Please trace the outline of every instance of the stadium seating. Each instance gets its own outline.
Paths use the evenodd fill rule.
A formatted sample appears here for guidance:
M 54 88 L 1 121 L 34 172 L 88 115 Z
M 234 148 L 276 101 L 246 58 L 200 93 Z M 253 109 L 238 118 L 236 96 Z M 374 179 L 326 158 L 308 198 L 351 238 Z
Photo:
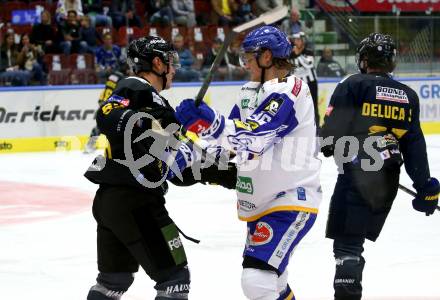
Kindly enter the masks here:
M 70 84 L 70 78 L 71 70 L 69 69 L 64 69 L 55 71 L 53 70 L 49 71 L 48 76 L 48 84 L 51 85 L 63 85 Z

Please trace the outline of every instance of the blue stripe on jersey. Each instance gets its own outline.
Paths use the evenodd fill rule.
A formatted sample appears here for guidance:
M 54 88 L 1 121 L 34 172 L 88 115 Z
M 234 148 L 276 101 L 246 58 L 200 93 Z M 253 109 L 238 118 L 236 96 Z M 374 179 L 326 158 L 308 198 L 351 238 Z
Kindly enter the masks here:
M 235 104 L 230 113 L 228 119 L 236 119 L 240 120 L 241 118 L 240 110 L 238 106 Z
M 252 115 L 247 118 L 245 122 L 234 122 L 236 134 L 228 137 L 236 151 L 247 151 L 260 155 L 283 137 L 292 131 L 298 124 L 294 107 L 294 102 L 286 94 L 272 93 L 261 103 Z

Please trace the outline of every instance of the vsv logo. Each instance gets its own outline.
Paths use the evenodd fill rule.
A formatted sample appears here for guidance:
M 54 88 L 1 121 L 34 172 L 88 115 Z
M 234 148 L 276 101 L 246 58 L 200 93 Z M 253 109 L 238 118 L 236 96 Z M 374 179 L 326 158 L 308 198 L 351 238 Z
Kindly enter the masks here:
M 252 179 L 249 177 L 238 176 L 236 186 L 237 191 L 241 192 L 242 193 L 253 194 L 253 188 Z

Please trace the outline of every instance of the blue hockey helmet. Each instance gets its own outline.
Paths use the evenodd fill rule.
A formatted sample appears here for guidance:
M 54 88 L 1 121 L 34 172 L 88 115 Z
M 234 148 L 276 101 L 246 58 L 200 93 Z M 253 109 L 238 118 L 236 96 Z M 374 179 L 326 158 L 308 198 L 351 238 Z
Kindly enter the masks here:
M 274 58 L 287 59 L 290 55 L 292 50 L 292 46 L 286 34 L 277 28 L 276 27 L 265 25 L 267 26 L 262 26 L 248 33 L 243 41 L 242 46 L 242 50 L 245 52 L 259 52 L 263 50 L 267 49 L 271 51 Z

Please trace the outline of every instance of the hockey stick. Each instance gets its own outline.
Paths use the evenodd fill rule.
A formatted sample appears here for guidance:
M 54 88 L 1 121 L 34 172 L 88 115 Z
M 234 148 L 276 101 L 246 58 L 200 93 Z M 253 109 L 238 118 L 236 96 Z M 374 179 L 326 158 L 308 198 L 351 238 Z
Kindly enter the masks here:
M 201 102 L 207 91 L 212 80 L 214 74 L 217 70 L 220 64 L 223 59 L 227 49 L 236 36 L 241 33 L 248 30 L 263 24 L 266 25 L 272 24 L 282 19 L 287 15 L 288 11 L 287 6 L 281 6 L 265 13 L 261 15 L 255 19 L 235 27 L 227 34 L 221 48 L 216 56 L 204 81 L 196 97 L 195 98 L 196 106 L 200 105 Z
M 415 192 L 412 190 L 400 184 L 399 185 L 399 189 L 400 189 L 405 192 L 409 194 L 410 195 L 415 197 L 417 195 L 416 192 Z M 436 209 L 440 211 L 440 206 L 437 206 Z
M 207 91 L 212 80 L 214 74 L 217 70 L 225 54 L 227 49 L 236 36 L 241 33 L 247 30 L 251 29 L 255 27 L 263 24 L 268 25 L 276 22 L 282 19 L 287 15 L 288 11 L 287 6 L 282 6 L 261 15 L 255 19 L 233 28 L 226 36 L 224 41 L 210 68 L 198 93 L 195 98 L 196 106 L 199 106 L 203 99 Z M 224 162 L 218 161 L 213 158 L 211 154 L 205 153 L 205 158 L 211 161 L 218 166 L 227 167 Z M 193 145 L 197 151 L 202 151 L 200 147 L 193 141 Z M 181 133 L 186 137 L 186 131 L 181 127 Z

